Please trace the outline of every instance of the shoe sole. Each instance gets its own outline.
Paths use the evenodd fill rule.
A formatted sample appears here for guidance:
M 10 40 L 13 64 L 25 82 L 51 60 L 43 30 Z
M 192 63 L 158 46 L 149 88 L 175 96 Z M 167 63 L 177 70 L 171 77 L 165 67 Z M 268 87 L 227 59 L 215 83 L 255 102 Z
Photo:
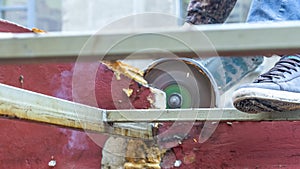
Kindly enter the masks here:
M 300 93 L 298 93 L 283 91 L 266 89 L 256 88 L 240 88 L 233 93 L 233 105 L 239 110 L 243 112 L 250 113 L 254 114 L 262 112 L 278 112 L 291 111 L 300 109 Z

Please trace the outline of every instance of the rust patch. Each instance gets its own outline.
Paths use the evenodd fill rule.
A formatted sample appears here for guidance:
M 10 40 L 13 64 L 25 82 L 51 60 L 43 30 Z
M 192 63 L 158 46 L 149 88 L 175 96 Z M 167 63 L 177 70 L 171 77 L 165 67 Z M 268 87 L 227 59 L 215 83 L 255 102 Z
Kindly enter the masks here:
M 126 154 L 126 159 L 125 157 L 126 162 L 123 167 L 126 169 L 160 169 L 160 163 L 163 155 L 165 154 L 166 150 L 162 150 L 158 148 L 158 146 L 152 143 L 150 143 L 146 144 L 143 140 L 130 140 L 127 147 Z

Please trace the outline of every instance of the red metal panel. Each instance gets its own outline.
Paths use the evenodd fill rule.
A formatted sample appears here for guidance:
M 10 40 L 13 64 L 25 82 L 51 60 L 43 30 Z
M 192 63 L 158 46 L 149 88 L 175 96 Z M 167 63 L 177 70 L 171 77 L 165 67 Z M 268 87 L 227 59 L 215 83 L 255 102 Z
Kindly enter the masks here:
M 62 128 L 59 127 L 14 120 L 4 119 L 0 119 L 0 132 L 2 136 L 0 139 L 0 168 L 49 168 L 48 164 L 52 155 L 57 162 L 56 168 L 66 169 L 67 168 L 101 168 L 102 147 L 108 137 L 100 134 L 93 134 L 93 140 L 91 140 L 85 132 Z M 41 64 L 30 64 L 0 65 L 0 82 L 6 84 L 52 96 L 69 100 L 73 100 L 72 91 L 72 80 L 74 63 L 64 63 L 60 64 L 54 63 L 45 63 Z M 114 100 L 126 100 L 117 104 L 117 108 L 149 108 L 150 104 L 147 98 L 150 93 L 149 89 L 141 86 L 136 82 L 131 79 L 121 75 L 120 80 L 116 80 L 114 72 L 104 65 L 100 64 L 98 71 L 95 85 L 97 100 L 99 107 L 109 109 L 115 109 L 116 105 Z M 1 20 L 0 23 L 0 32 L 19 32 L 33 32 L 29 29 Z M 128 83 L 133 91 L 132 97 L 128 98 L 128 96 L 124 93 L 123 88 L 128 87 Z M 111 87 L 112 80 L 119 82 Z M 82 91 L 88 90 L 83 85 Z M 110 97 L 114 91 L 114 98 Z
M 88 168 L 101 168 L 100 163 L 101 163 L 102 153 L 101 145 L 103 146 L 107 138 L 106 136 L 100 135 L 93 135 L 93 141 L 83 132 L 67 129 L 60 128 L 55 126 L 31 123 L 27 122 L 8 119 L 0 119 L 0 131 L 1 135 L 0 144 L 0 168 L 13 169 L 34 169 L 32 168 L 41 169 L 49 169 L 48 163 L 53 158 L 57 164 L 54 168 L 60 169 L 73 168 L 77 169 Z M 97 144 L 95 143 L 95 139 L 97 139 Z
M 44 169 L 49 168 L 48 163 L 52 157 L 56 160 L 57 164 L 55 168 L 79 168 L 101 168 L 102 148 L 107 137 L 103 135 L 94 135 L 92 141 L 85 132 L 68 129 L 58 128 L 60 127 L 6 119 L 0 119 L 0 132 L 2 136 L 0 140 L 0 168 L 14 169 L 21 168 L 37 168 Z M 67 63 L 63 64 L 42 64 L 4 65 L 0 65 L 0 82 L 25 89 L 56 97 L 60 97 L 65 99 L 72 100 L 71 89 L 71 75 L 63 72 L 70 72 L 72 68 L 72 64 Z M 0 20 L 0 32 L 25 33 L 33 31 L 6 21 Z M 67 88 L 61 88 L 67 86 Z M 97 144 L 95 142 L 96 138 Z
M 268 169 L 279 168 L 299 168 L 300 164 L 300 158 L 299 154 L 300 144 L 299 145 L 300 137 L 300 122 L 276 121 L 278 122 L 247 122 L 221 123 L 211 137 L 206 142 L 202 143 L 197 142 L 202 127 L 201 123 L 196 124 L 187 137 L 188 139 L 184 140 L 181 145 L 176 146 L 171 152 L 167 153 L 162 164 L 164 169 L 174 166 L 174 161 L 179 159 L 182 163 L 179 169 L 185 169 L 214 168 L 212 169 L 227 168 L 233 169 L 248 168 Z M 181 133 L 179 129 L 177 134 Z
M 162 164 L 163 168 L 174 168 L 174 164 L 175 160 L 181 160 L 182 164 L 179 168 L 188 168 L 192 169 L 207 168 L 276 168 L 284 167 L 287 168 L 299 168 L 300 164 L 300 157 L 299 153 L 300 147 L 300 122 L 237 122 L 232 124 L 221 123 L 209 140 L 201 144 L 197 142 L 198 137 L 202 127 L 202 123 L 196 123 L 185 140 L 179 145 L 174 148 L 165 156 Z M 101 168 L 101 147 L 106 142 L 107 137 L 103 135 L 93 135 L 93 141 L 89 138 L 85 132 L 61 128 L 55 126 L 31 123 L 27 122 L 7 119 L 0 119 L 0 131 L 1 135 L 0 144 L 0 168 L 14 169 L 19 168 L 49 168 L 48 163 L 51 159 L 51 155 L 57 162 L 56 169 L 75 168 Z M 18 87 L 69 100 L 72 100 L 72 64 L 67 63 L 61 64 L 53 64 L 48 64 L 0 65 L 0 82 Z M 113 86 L 113 91 L 109 84 L 114 79 L 113 72 L 107 70 L 103 65 L 99 67 L 97 75 L 96 92 L 104 91 L 107 100 L 101 100 L 100 93 L 96 94 L 99 106 L 103 108 L 112 109 L 116 107 L 111 98 L 111 92 L 121 91 L 125 84 L 132 83 L 131 87 L 136 90 L 131 99 L 132 104 L 137 108 L 148 108 L 149 106 L 145 99 L 149 93 L 148 89 L 140 87 L 137 83 L 133 83 L 125 77 L 120 77 L 125 81 L 120 81 L 119 86 Z M 0 32 L 31 32 L 31 30 L 17 26 L 9 25 L 6 22 L 0 21 Z M 118 105 L 118 108 L 127 108 L 131 106 L 123 102 Z M 172 146 L 179 142 L 160 143 L 165 146 Z M 116 94 L 117 99 L 122 100 L 126 96 Z M 175 133 L 180 135 L 180 127 Z M 163 126 L 160 131 L 167 130 Z
M 24 27 L 8 21 L 4 20 L 1 20 L 0 18 L 0 32 L 4 32 L 19 33 L 24 33 L 33 32 L 29 29 Z

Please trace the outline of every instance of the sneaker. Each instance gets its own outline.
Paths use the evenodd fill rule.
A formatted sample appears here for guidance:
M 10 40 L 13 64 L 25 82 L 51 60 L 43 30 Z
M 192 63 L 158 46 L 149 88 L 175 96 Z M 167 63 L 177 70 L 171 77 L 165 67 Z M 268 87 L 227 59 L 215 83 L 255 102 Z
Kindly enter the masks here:
M 277 112 L 290 111 L 300 109 L 300 55 L 296 55 L 294 56 L 284 56 L 276 63 L 274 67 L 267 72 L 261 75 L 252 83 L 243 85 L 238 88 L 233 94 L 233 103 L 236 108 L 241 111 L 249 113 L 272 112 Z

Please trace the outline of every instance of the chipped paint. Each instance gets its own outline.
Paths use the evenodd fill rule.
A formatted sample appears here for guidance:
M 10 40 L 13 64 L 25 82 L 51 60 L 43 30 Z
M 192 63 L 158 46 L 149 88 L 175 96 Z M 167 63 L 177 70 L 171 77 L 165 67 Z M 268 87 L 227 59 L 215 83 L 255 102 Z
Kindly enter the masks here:
M 132 96 L 133 93 L 133 89 L 126 88 L 128 89 L 122 89 L 123 91 L 127 96 L 128 97 Z
M 162 157 L 165 154 L 166 150 L 164 149 L 160 149 L 158 146 L 153 143 L 147 143 L 141 140 L 129 140 L 127 147 L 126 154 L 126 158 L 125 156 L 126 161 L 124 165 L 124 169 L 161 169 L 160 165 Z

